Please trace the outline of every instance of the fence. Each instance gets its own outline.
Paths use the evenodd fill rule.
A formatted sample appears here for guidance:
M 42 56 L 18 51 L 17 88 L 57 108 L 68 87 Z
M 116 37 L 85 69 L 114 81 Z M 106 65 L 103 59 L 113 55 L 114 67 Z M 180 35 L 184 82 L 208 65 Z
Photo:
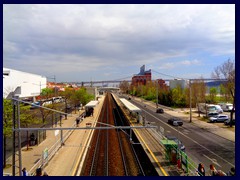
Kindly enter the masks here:
M 37 168 L 44 168 L 48 163 L 54 156 L 58 150 L 62 147 L 62 142 L 65 142 L 72 133 L 75 130 L 69 130 L 63 134 L 63 138 L 61 143 L 61 139 L 57 140 L 58 141 L 49 148 L 51 149 L 46 149 L 43 151 L 42 158 L 38 160 L 35 164 L 29 171 L 29 175 L 34 176 Z M 75 122 L 71 127 L 75 127 L 76 126 Z

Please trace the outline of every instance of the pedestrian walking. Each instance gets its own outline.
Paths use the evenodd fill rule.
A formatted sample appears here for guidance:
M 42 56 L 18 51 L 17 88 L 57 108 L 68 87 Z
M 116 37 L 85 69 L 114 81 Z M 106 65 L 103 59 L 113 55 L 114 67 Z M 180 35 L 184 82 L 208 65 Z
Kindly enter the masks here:
M 33 132 L 30 136 L 30 145 L 33 146 L 35 145 L 35 136 Z
M 198 172 L 199 176 L 205 176 L 205 169 L 202 163 L 200 163 L 198 167 Z
M 235 168 L 233 167 L 228 171 L 227 176 L 235 176 Z
M 210 168 L 209 175 L 212 176 L 226 176 L 228 175 L 221 170 L 217 170 L 212 163 L 211 165 L 210 163 Z
M 28 176 L 28 173 L 25 167 L 22 169 L 22 176 Z
M 212 176 L 218 176 L 218 173 L 216 169 L 213 164 L 210 164 L 210 168 L 209 175 Z
M 36 171 L 36 176 L 42 176 L 42 169 L 41 168 L 37 168 Z
M 76 127 L 78 127 L 80 122 L 80 117 L 77 117 L 76 120 Z

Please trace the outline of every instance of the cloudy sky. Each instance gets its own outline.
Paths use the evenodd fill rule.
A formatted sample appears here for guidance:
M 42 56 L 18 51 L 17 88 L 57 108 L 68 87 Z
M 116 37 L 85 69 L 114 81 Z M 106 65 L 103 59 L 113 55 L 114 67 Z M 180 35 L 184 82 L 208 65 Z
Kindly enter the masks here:
M 56 76 L 58 82 L 69 81 L 112 80 L 128 77 L 138 73 L 141 66 L 145 64 L 147 70 L 152 68 L 152 78 L 169 79 L 173 77 L 190 78 L 198 78 L 202 76 L 209 79 L 214 68 L 220 65 L 228 59 L 235 60 L 235 5 L 218 4 L 194 5 L 169 5 L 165 4 L 133 5 L 128 4 L 124 5 L 82 5 L 61 5 L 51 4 L 41 5 L 17 5 L 3 4 L 3 66 L 7 68 L 33 73 L 45 76 Z

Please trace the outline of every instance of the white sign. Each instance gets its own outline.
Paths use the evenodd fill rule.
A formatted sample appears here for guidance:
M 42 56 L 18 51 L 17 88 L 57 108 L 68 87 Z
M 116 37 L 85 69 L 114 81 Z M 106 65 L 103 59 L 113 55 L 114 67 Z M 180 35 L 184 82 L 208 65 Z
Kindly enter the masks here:
M 55 130 L 55 136 L 57 136 L 59 134 L 59 130 Z

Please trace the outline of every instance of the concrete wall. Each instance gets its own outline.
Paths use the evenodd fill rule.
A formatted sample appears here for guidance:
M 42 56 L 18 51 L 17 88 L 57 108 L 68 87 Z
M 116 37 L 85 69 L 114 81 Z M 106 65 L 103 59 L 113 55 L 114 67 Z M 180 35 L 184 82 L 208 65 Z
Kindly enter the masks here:
M 47 78 L 43 76 L 29 73 L 24 72 L 11 69 L 7 68 L 3 68 L 3 97 L 6 98 L 11 94 L 11 92 L 19 93 L 19 97 L 29 97 L 38 96 L 40 93 L 40 89 L 46 88 L 47 80 Z

